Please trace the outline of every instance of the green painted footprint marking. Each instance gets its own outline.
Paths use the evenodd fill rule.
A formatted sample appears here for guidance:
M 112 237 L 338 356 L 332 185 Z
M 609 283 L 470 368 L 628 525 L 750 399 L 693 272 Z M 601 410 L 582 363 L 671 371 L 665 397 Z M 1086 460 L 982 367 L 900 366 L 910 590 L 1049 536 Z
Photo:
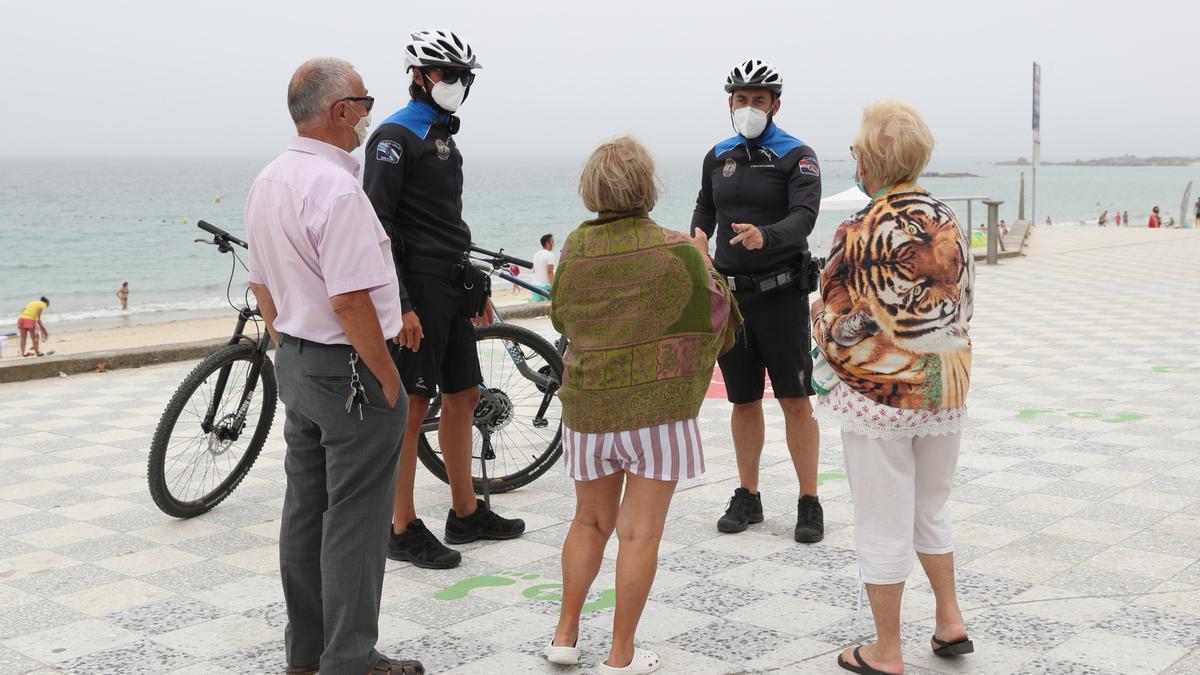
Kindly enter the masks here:
M 819 473 L 817 478 L 819 486 L 830 480 L 845 480 L 847 477 L 844 472 L 829 472 L 825 473 Z
M 546 583 L 529 587 L 522 593 L 525 597 L 534 600 L 553 602 L 561 601 L 561 595 L 558 591 L 564 586 L 560 583 Z M 615 589 L 610 588 L 602 591 L 596 600 L 585 603 L 581 609 L 581 614 L 585 614 L 615 607 Z
M 527 598 L 536 600 L 556 602 L 561 600 L 561 594 L 556 591 L 562 588 L 564 584 L 558 583 L 545 583 L 531 586 L 523 591 L 523 595 Z
M 1098 419 L 1103 422 L 1113 424 L 1119 424 L 1133 422 L 1146 419 L 1147 415 L 1126 411 L 1118 411 L 1110 413 L 1105 413 L 1094 411 L 1068 411 L 1063 408 L 1031 408 L 1018 411 L 1017 420 L 1029 420 L 1043 414 L 1064 414 L 1068 417 L 1075 419 Z M 1106 419 L 1106 415 L 1113 415 Z
M 1032 408 L 1020 410 L 1016 418 L 1022 420 L 1032 419 L 1041 414 L 1049 414 L 1064 410 L 1061 408 Z
M 584 604 L 581 609 L 581 614 L 584 614 L 614 607 L 616 598 L 615 589 L 607 589 L 601 592 L 600 596 L 597 600 L 590 602 Z
M 1102 421 L 1106 423 L 1114 423 L 1112 424 L 1138 421 L 1146 418 L 1146 415 L 1130 412 L 1123 411 L 1116 414 L 1116 416 L 1111 419 L 1103 419 Z
M 447 601 L 465 599 L 471 591 L 480 588 L 509 586 L 515 584 L 517 580 L 530 580 L 538 578 L 538 575 L 511 571 L 491 575 L 471 577 L 462 580 L 434 595 L 436 599 Z
M 491 575 L 468 577 L 433 595 L 436 599 L 446 601 L 460 600 L 465 598 L 474 590 L 480 588 L 512 586 L 519 581 L 528 581 L 537 579 L 539 575 L 513 571 L 508 571 Z M 550 602 L 560 602 L 563 583 L 551 582 L 529 586 L 521 592 L 524 597 L 534 600 Z M 582 606 L 581 615 L 615 607 L 615 588 L 602 591 L 597 599 Z
M 1172 366 L 1165 366 L 1161 365 L 1152 367 L 1152 371 L 1156 373 L 1187 372 L 1196 372 L 1200 373 L 1200 367 Z

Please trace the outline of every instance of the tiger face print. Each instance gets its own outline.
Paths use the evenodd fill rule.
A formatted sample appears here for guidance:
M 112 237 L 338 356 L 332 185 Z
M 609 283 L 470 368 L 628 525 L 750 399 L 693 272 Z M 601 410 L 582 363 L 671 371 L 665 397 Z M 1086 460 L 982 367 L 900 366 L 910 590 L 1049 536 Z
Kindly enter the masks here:
M 822 282 L 823 314 L 814 317 L 814 334 L 830 362 L 845 382 L 861 393 L 887 406 L 913 409 L 957 408 L 965 400 L 970 368 L 970 340 L 967 327 L 972 314 L 973 262 L 968 242 L 951 209 L 921 189 L 895 190 L 840 226 Z

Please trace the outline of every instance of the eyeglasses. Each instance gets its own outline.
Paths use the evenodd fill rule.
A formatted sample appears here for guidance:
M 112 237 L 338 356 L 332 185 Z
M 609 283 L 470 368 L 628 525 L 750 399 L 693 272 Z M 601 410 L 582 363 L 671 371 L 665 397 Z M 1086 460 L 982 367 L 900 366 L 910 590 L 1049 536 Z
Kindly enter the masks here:
M 451 85 L 461 81 L 465 87 L 470 87 L 473 83 L 476 75 L 469 70 L 463 69 L 430 68 L 426 70 L 426 74 L 439 73 L 441 77 L 441 81 L 447 84 Z
M 858 156 L 855 150 L 854 146 L 851 145 L 849 149 L 850 149 L 850 154 L 852 158 L 856 161 L 858 160 Z
M 366 111 L 370 114 L 375 100 L 372 96 L 351 96 L 339 99 L 334 102 L 351 101 L 362 102 Z

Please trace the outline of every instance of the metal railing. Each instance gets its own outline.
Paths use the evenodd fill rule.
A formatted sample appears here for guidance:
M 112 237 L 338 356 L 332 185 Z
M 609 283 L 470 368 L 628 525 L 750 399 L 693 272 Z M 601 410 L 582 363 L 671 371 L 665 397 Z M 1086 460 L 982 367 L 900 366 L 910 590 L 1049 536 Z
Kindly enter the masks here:
M 986 264 L 997 264 L 999 251 L 1004 247 L 998 224 L 998 210 L 1003 200 L 994 200 L 987 196 L 954 196 L 940 199 L 944 202 L 966 202 L 967 207 L 966 211 L 965 232 L 970 242 L 973 230 L 972 207 L 974 201 L 979 201 L 987 207 L 987 249 Z M 959 218 L 960 224 L 964 222 L 963 219 Z

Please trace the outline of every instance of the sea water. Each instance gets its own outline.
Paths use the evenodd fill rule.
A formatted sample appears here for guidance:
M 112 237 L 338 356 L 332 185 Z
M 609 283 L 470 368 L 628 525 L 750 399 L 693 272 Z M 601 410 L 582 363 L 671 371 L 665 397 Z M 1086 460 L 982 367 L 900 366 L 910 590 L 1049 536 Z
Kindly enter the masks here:
M 248 158 L 0 158 L 0 312 L 14 318 L 27 302 L 45 294 L 51 301 L 47 324 L 113 325 L 230 313 L 226 293 L 233 259 L 193 240 L 207 236 L 195 226 L 201 218 L 240 236 L 244 234 L 243 205 L 249 184 L 270 157 Z M 584 157 L 472 157 L 468 152 L 465 164 L 464 216 L 478 245 L 531 259 L 542 234 L 554 233 L 559 242 L 588 215 L 577 194 L 577 181 Z M 1179 203 L 1188 180 L 1196 180 L 1193 199 L 1200 195 L 1200 167 L 1102 167 L 1042 166 L 1038 175 L 1036 221 L 1094 222 L 1101 211 L 1128 211 L 1136 226 L 1144 226 L 1151 207 L 1159 205 L 1165 218 L 1179 218 Z M 1027 217 L 1032 207 L 1032 172 L 1028 167 L 998 166 L 992 161 L 935 158 L 930 171 L 974 173 L 976 178 L 927 178 L 921 182 L 938 197 L 987 196 L 1004 201 L 999 216 L 1011 223 L 1016 219 L 1020 174 L 1025 173 Z M 657 160 L 664 191 L 652 216 L 663 226 L 685 230 L 690 222 L 700 178 L 700 155 L 689 158 L 663 157 Z M 835 158 L 822 161 L 823 192 L 830 196 L 852 185 L 853 163 Z M 845 211 L 822 211 L 809 244 L 819 256 L 827 251 L 833 230 L 849 213 Z M 238 267 L 229 286 L 235 302 L 245 296 L 245 271 Z M 130 283 L 130 310 L 120 310 L 116 292 L 123 281 Z M 985 221 L 987 211 L 976 201 L 971 217 L 976 227 Z M 965 203 L 953 202 L 961 221 L 966 219 Z

